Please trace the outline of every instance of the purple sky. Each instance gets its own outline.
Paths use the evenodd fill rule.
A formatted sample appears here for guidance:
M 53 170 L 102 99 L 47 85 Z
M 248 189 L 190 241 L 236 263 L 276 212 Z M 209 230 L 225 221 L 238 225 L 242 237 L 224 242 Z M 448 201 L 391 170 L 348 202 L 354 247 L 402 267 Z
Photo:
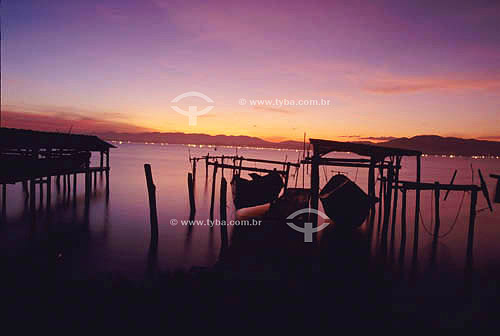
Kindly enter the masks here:
M 88 0 L 82 1 L 26 0 L 2 0 L 2 97 L 3 125 L 21 125 L 25 116 L 26 127 L 33 127 L 33 120 L 53 120 L 49 128 L 65 127 L 69 121 L 75 130 L 88 131 L 107 129 L 121 131 L 157 130 L 215 134 L 252 135 L 274 140 L 301 139 L 304 131 L 308 136 L 344 140 L 346 136 L 377 137 L 435 134 L 447 136 L 500 138 L 500 1 L 249 1 Z M 199 118 L 196 126 L 188 126 L 187 118 L 170 109 L 172 98 L 187 91 L 200 91 L 215 100 L 215 108 L 208 114 Z M 293 100 L 330 100 L 330 106 L 248 106 L 251 99 L 277 99 Z M 238 104 L 240 98 L 247 98 L 247 106 Z

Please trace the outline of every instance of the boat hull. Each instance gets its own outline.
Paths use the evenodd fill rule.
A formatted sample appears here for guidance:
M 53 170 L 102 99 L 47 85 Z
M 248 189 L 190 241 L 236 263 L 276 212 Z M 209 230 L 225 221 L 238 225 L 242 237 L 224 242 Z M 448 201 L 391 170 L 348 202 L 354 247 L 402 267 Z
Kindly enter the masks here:
M 335 225 L 339 225 L 345 227 L 358 227 L 365 221 L 369 213 L 372 203 L 369 196 L 358 186 L 346 176 L 342 174 L 338 174 L 333 176 L 321 191 L 319 196 L 326 214 L 333 221 Z

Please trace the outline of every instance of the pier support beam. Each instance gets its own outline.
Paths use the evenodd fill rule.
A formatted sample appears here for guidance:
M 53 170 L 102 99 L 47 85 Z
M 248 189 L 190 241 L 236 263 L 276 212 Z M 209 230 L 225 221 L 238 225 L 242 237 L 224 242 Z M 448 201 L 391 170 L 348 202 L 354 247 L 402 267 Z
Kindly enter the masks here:
M 214 218 L 214 206 L 215 190 L 216 178 L 217 174 L 217 170 L 218 166 L 216 165 L 214 165 L 213 172 L 212 185 L 211 194 L 210 213 L 210 220 L 213 220 Z
M 418 249 L 419 231 L 419 225 L 420 203 L 420 189 L 416 188 L 415 205 L 415 215 L 414 236 L 414 255 L 416 255 L 416 250 Z M 416 156 L 416 183 L 420 183 L 421 181 L 421 155 L 417 155 L 419 156 Z
M 36 183 L 35 179 L 31 179 L 33 180 L 30 180 L 30 196 L 29 194 L 30 201 L 30 209 L 33 214 L 35 212 L 36 202 L 35 196 L 36 194 Z
M 222 249 L 228 248 L 228 244 L 227 213 L 227 180 L 223 177 L 221 178 L 220 201 L 220 213 L 221 223 L 220 227 L 221 233 L 221 245 Z
M 46 186 L 47 190 L 46 207 L 47 211 L 50 211 L 51 203 L 51 192 L 52 176 L 48 175 L 46 179 L 47 187 Z
M 311 208 L 318 211 L 319 191 L 319 160 L 320 158 L 318 154 L 314 153 L 311 162 Z M 310 213 L 310 219 L 312 223 L 313 228 L 317 228 L 318 219 L 318 215 Z M 315 239 L 316 235 L 314 232 L 313 236 L 313 240 Z

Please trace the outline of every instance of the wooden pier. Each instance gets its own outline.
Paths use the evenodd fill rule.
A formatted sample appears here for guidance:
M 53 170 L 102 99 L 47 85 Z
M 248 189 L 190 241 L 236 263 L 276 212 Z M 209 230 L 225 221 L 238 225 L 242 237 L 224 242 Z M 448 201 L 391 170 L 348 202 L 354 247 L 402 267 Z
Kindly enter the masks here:
M 85 175 L 85 202 L 89 203 L 92 186 L 92 179 L 96 189 L 97 174 L 105 174 L 106 188 L 106 194 L 109 195 L 109 184 L 110 162 L 109 157 L 110 149 L 116 147 L 94 136 L 68 134 L 4 128 L 0 128 L 0 155 L 2 162 L 0 169 L 0 183 L 2 187 L 2 210 L 6 212 L 7 202 L 7 184 L 14 184 L 21 183 L 22 189 L 29 200 L 29 207 L 34 213 L 36 201 L 36 185 L 39 185 L 40 204 L 44 200 L 43 186 L 46 185 L 46 208 L 50 211 L 52 191 L 52 183 L 55 182 L 57 190 L 61 189 L 61 177 L 64 189 L 69 195 L 71 190 L 71 175 L 73 179 L 73 198 L 76 199 L 78 174 Z M 90 167 L 92 153 L 96 152 L 100 154 L 99 166 Z

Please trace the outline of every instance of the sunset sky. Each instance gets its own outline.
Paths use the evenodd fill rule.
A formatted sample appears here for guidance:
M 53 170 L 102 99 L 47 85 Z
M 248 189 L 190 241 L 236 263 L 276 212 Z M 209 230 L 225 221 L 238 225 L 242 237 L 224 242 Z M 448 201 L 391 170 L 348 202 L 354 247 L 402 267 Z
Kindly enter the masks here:
M 352 1 L 258 1 L 81 0 L 3 0 L 2 7 L 1 83 L 2 87 L 2 126 L 66 131 L 71 124 L 77 132 L 129 131 L 155 131 L 259 136 L 269 140 L 302 139 L 304 131 L 311 137 L 340 140 L 377 139 L 425 134 L 500 140 L 500 1 Z M 189 91 L 199 91 L 214 100 L 214 108 L 206 115 L 199 118 L 196 126 L 188 126 L 188 119 L 170 108 L 172 98 Z M 330 100 L 330 106 L 248 106 L 251 99 Z M 208 104 L 195 97 L 192 102 L 202 108 Z M 238 103 L 241 97 L 248 101 L 244 107 Z

